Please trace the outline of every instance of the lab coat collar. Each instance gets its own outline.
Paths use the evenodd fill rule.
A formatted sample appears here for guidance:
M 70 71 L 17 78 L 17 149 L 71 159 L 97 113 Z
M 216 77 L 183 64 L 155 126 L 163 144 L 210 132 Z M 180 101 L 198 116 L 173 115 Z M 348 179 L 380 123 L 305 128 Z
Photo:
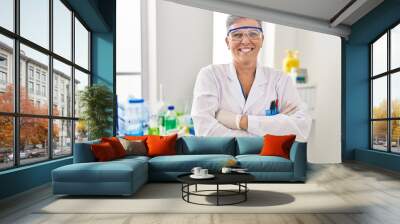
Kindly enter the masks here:
M 229 66 L 228 78 L 230 82 L 230 87 L 232 91 L 232 93 L 239 104 L 240 110 L 243 111 L 245 104 L 246 101 L 243 95 L 241 86 L 238 78 L 237 75 L 235 67 L 233 63 L 232 62 Z

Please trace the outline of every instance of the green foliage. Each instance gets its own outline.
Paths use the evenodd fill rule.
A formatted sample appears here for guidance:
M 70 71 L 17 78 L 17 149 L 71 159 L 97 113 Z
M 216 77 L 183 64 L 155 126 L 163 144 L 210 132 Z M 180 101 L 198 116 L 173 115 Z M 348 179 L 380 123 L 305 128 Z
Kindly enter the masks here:
M 386 138 L 387 134 L 387 122 L 385 121 L 375 121 L 373 127 L 374 138 Z M 382 100 L 377 107 L 373 107 L 373 118 L 386 118 L 388 117 L 387 108 L 387 100 Z M 400 117 L 400 100 L 398 99 L 393 99 L 391 102 L 391 117 L 396 118 Z M 392 139 L 396 140 L 400 138 L 400 122 L 395 120 L 391 121 L 392 137 Z
M 108 131 L 112 126 L 113 122 L 112 120 L 113 116 L 113 96 L 111 91 L 104 85 L 99 84 L 95 84 L 87 87 L 80 93 L 80 105 L 79 105 L 82 109 L 82 117 L 86 124 L 89 132 L 89 140 L 91 140 L 111 135 Z

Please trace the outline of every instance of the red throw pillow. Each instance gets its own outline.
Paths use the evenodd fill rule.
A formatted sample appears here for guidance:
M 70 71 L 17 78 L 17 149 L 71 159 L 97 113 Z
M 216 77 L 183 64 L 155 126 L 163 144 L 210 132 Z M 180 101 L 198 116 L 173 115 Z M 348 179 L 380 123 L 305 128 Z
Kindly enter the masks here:
M 283 157 L 287 159 L 290 159 L 290 150 L 292 145 L 295 140 L 296 136 L 294 135 L 276 136 L 268 134 L 264 136 L 264 142 L 263 147 L 260 153 L 260 155 L 265 156 L 278 156 Z
M 170 155 L 175 155 L 176 153 L 176 146 L 177 134 L 173 134 L 175 135 L 165 136 L 161 136 L 151 135 L 147 137 L 148 156 L 155 157 L 153 156 Z
M 126 152 L 123 146 L 120 142 L 118 138 L 116 137 L 103 137 L 101 140 L 101 142 L 106 142 L 110 143 L 110 144 L 114 150 L 115 154 L 116 154 L 117 158 L 125 157 L 126 156 Z
M 113 148 L 111 144 L 107 142 L 103 142 L 98 144 L 93 144 L 91 145 L 91 149 L 97 161 L 101 161 L 99 162 L 105 161 L 109 161 L 117 158 L 117 157 Z

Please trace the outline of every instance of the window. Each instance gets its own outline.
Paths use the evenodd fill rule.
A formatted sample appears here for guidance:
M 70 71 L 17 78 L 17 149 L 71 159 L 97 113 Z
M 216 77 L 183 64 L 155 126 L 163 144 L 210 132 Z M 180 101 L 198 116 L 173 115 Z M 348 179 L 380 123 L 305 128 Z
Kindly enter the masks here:
M 22 36 L 43 47 L 48 49 L 49 45 L 49 13 L 44 13 L 49 11 L 49 0 L 34 0 L 36 1 L 28 0 L 20 0 L 20 31 Z
M 5 116 L 0 114 L 0 125 L 1 123 L 0 136 L 2 137 L 0 141 L 0 169 L 5 169 L 10 168 L 14 166 L 14 143 L 13 138 L 14 140 L 14 134 L 13 129 L 14 131 L 13 117 L 11 116 Z
M 39 96 L 40 94 L 40 84 L 36 84 L 36 95 Z
M 400 153 L 400 43 L 400 24 L 387 31 L 370 45 L 371 57 L 371 76 L 370 74 L 371 90 L 371 149 L 395 153 Z
M 86 69 L 90 68 L 89 67 L 89 33 L 87 30 L 80 21 L 76 18 L 75 19 L 75 63 Z
M 12 66 L 7 65 L 13 57 L 14 45 L 13 40 L 5 36 L 0 33 L 0 73 L 2 77 L 0 81 L 0 112 L 13 112 L 14 108 L 14 85 L 12 81 L 13 79 L 13 70 Z M 0 15 L 0 20 L 2 19 L 2 15 Z M 3 3 L 0 3 L 0 7 L 1 7 Z M 0 142 L 0 148 L 2 147 Z M 1 166 L 0 164 L 0 170 Z
M 87 74 L 78 70 L 75 70 L 75 95 L 74 93 L 75 99 L 75 117 L 79 117 L 81 113 L 80 102 L 80 92 L 84 90 L 89 84 L 89 74 Z
M 391 69 L 395 69 L 400 67 L 400 25 L 398 25 L 390 31 L 391 39 L 390 37 L 391 42 L 390 45 L 391 49 L 390 53 L 391 65 Z
M 42 85 L 42 96 L 46 97 L 46 86 Z
M 53 98 L 53 113 L 54 115 L 58 115 L 59 114 L 58 107 L 57 108 L 58 104 L 58 90 L 56 89 L 54 89 Z
M 29 66 L 29 71 L 28 72 L 30 81 L 31 80 L 35 79 L 34 78 L 34 74 L 33 67 L 31 66 Z
M 40 81 L 40 70 L 37 69 L 36 72 L 36 76 L 35 76 L 37 81 Z
M 28 84 L 28 90 L 29 94 L 33 94 L 34 92 L 34 85 L 32 81 L 29 81 Z
M 121 0 L 117 0 L 116 37 L 116 76 L 116 92 L 119 105 L 127 102 L 127 98 L 132 96 L 138 98 L 142 97 L 142 73 L 141 65 L 142 67 L 141 56 L 141 1 Z
M 59 157 L 72 154 L 71 153 L 72 147 L 71 148 L 72 140 L 72 121 L 70 120 L 65 120 L 55 119 L 57 120 L 53 120 L 53 142 L 54 148 L 53 153 L 53 157 Z
M 76 128 L 79 118 L 79 113 L 74 113 L 74 102 L 79 97 L 75 95 L 78 91 L 70 87 L 79 87 L 88 86 L 91 74 L 90 67 L 90 32 L 85 24 L 77 16 L 66 1 L 58 0 L 0 0 L 0 26 L 5 29 L 0 29 L 0 166 L 0 170 L 8 169 L 70 155 L 73 151 L 73 145 L 75 140 L 76 130 L 80 131 L 79 136 L 86 140 L 86 132 L 85 127 Z M 14 88 L 14 79 L 15 75 L 19 81 L 19 88 Z M 15 74 L 14 68 L 19 63 L 18 73 Z M 14 7 L 14 2 L 19 3 L 19 7 Z M 19 60 L 16 64 L 14 52 Z M 14 111 L 14 107 L 19 108 L 18 112 Z M 2 88 L 2 83 L 6 83 L 6 87 Z M 71 57 L 76 54 L 76 61 Z M 20 10 L 14 14 L 14 9 Z M 14 133 L 15 127 L 19 131 Z M 54 85 L 49 85 L 52 80 Z M 20 22 L 14 25 L 14 21 Z M 16 100 L 13 96 L 19 96 Z M 15 42 L 19 46 L 14 46 Z M 14 92 L 18 90 L 18 95 Z
M 14 0 L 1 0 L 0 3 L 0 8 L 2 9 L 0 15 L 0 26 L 11 31 L 15 30 L 14 29 L 13 19 L 14 15 L 14 8 L 13 3 L 14 5 Z
M 71 86 L 72 84 L 72 71 L 71 66 L 69 66 L 55 59 L 53 61 L 54 68 L 53 73 L 54 80 L 53 83 L 54 96 L 53 107 L 53 114 L 56 115 L 60 115 L 65 116 L 72 117 L 72 107 L 71 109 L 72 101 L 72 93 L 70 89 L 65 89 L 64 87 L 65 83 L 70 83 Z M 66 110 L 65 113 L 61 113 L 60 109 L 55 106 L 59 103 L 58 99 L 59 95 L 59 91 L 60 91 L 61 97 L 61 102 L 64 102 L 64 96 L 67 96 L 68 100 L 68 105 L 69 105 Z
M 5 72 L 1 71 L 0 72 L 0 84 L 2 85 L 6 85 L 7 81 L 7 74 Z
M 19 151 L 20 161 L 21 165 L 47 160 L 49 158 L 48 139 L 48 134 L 47 136 L 48 128 L 48 119 L 40 118 L 24 117 L 20 117 L 20 127 L 19 125 L 20 132 L 20 144 Z M 35 138 L 32 138 L 32 133 L 35 133 Z M 36 104 L 40 105 L 40 101 L 37 101 Z
M 6 91 L 7 79 L 7 59 L 6 55 L 0 54 L 0 90 L 1 92 L 5 92 Z
M 7 66 L 7 57 L 4 55 L 0 55 L 0 67 L 6 68 Z
M 60 55 L 69 60 L 71 60 L 71 55 L 72 41 L 71 43 L 72 35 L 72 25 L 71 21 L 72 17 L 72 12 L 59 0 L 53 0 L 53 19 L 54 27 L 53 31 L 54 41 L 54 52 Z

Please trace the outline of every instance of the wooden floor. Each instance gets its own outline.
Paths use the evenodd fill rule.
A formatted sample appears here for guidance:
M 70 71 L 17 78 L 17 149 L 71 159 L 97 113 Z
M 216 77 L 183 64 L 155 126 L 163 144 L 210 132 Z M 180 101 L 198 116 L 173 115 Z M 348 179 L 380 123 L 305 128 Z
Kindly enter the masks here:
M 49 184 L 0 202 L 0 223 L 25 223 L 29 224 L 76 223 L 92 224 L 96 223 L 113 224 L 158 224 L 178 224 L 182 223 L 203 224 L 219 224 L 223 223 L 232 224 L 244 223 L 248 224 L 257 223 L 266 223 L 270 224 L 279 223 L 302 223 L 306 224 L 321 223 L 359 223 L 400 224 L 400 174 L 379 169 L 356 163 L 347 163 L 331 165 L 311 165 L 308 177 L 308 182 L 319 184 L 350 203 L 361 201 L 368 206 L 363 208 L 361 213 L 353 214 L 150 214 L 37 214 L 33 213 L 35 209 L 53 200 Z

